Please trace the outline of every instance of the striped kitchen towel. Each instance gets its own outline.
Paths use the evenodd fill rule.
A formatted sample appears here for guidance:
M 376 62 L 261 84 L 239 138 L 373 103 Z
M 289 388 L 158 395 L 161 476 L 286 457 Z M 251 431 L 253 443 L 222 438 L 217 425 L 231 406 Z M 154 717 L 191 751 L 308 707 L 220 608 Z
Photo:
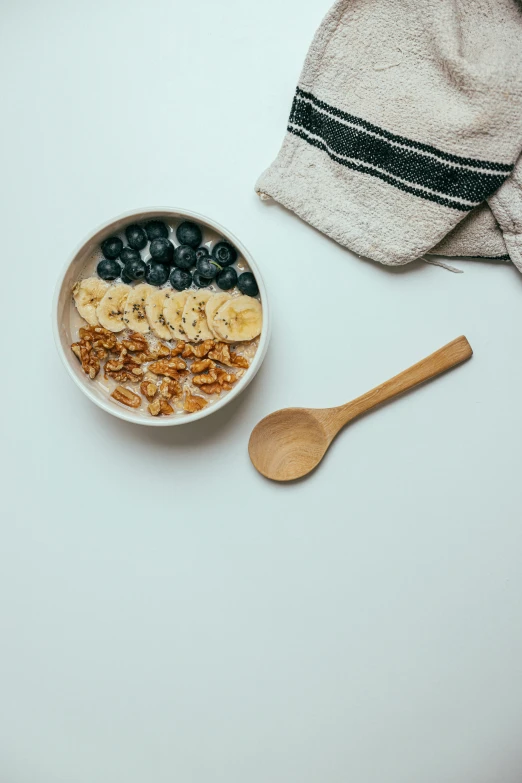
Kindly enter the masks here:
M 359 254 L 389 265 L 403 265 L 428 253 L 452 256 L 509 258 L 522 270 L 522 0 L 338 0 L 324 19 L 309 50 L 292 105 L 286 136 L 276 160 L 260 177 L 255 188 L 262 197 L 271 197 L 329 236 Z

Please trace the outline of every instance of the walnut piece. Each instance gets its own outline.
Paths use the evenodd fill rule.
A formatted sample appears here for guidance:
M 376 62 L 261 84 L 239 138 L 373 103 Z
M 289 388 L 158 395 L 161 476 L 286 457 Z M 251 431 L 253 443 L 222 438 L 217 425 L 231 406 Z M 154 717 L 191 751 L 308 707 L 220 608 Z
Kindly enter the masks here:
M 159 398 L 153 401 L 148 407 L 149 412 L 152 416 L 156 416 L 160 414 L 167 415 L 171 415 L 174 411 L 171 405 L 164 399 Z
M 160 404 L 160 400 L 156 399 L 148 405 L 148 408 L 149 412 L 152 416 L 156 416 L 159 415 L 161 409 Z
M 121 361 L 118 359 L 112 359 L 107 361 L 105 366 L 105 370 L 107 373 L 112 372 L 117 372 L 123 369 L 124 364 L 123 360 Z
M 140 351 L 145 353 L 148 349 L 148 343 L 146 339 L 142 334 L 136 332 L 132 332 L 128 338 L 122 340 L 122 344 L 128 351 L 135 352 Z
M 248 369 L 250 365 L 248 360 L 244 357 L 232 352 L 230 354 L 232 362 L 232 366 L 241 368 Z
M 186 343 L 182 353 L 182 358 L 188 358 L 192 356 L 197 358 L 201 358 L 205 357 L 215 344 L 213 340 L 207 340 L 203 342 L 198 344 L 194 344 Z
M 170 378 L 165 378 L 162 382 L 159 390 L 161 398 L 166 400 L 170 400 L 174 397 L 182 396 L 182 389 L 180 384 L 177 380 Z
M 175 347 L 171 351 L 171 356 L 178 356 L 182 354 L 183 354 L 187 344 L 183 341 L 178 341 Z M 188 353 L 186 358 L 192 354 Z
M 239 367 L 248 368 L 249 364 L 247 359 L 235 353 L 231 352 L 228 344 L 219 341 L 212 350 L 208 354 L 209 358 L 231 367 Z
M 217 380 L 221 385 L 227 384 L 231 384 L 235 383 L 237 379 L 235 375 L 228 373 L 224 370 L 220 368 L 216 368 Z
M 160 399 L 160 410 L 163 415 L 171 415 L 174 411 L 172 407 L 166 400 L 162 399 Z
M 141 397 L 130 390 L 122 386 L 117 386 L 114 390 L 111 395 L 114 399 L 129 407 L 136 408 L 140 407 L 141 401 Z
M 163 344 L 158 344 L 157 349 L 156 347 L 155 353 L 157 354 L 157 358 L 165 358 L 170 356 L 171 355 L 171 351 L 169 347 Z
M 201 386 L 213 383 L 217 381 L 218 377 L 216 368 L 211 367 L 208 372 L 198 375 L 193 375 L 192 382 L 197 386 Z
M 91 380 L 94 380 L 99 372 L 100 368 L 100 361 L 94 352 L 93 343 L 84 337 L 80 341 L 71 345 L 71 349 L 80 361 L 83 371 L 88 375 Z
M 140 384 L 140 389 L 142 393 L 147 399 L 149 402 L 153 400 L 156 395 L 158 390 L 156 384 L 150 381 L 145 380 Z
M 127 349 L 123 349 L 118 358 L 110 359 L 105 363 L 104 370 L 104 378 L 112 378 L 119 383 L 132 382 L 137 382 L 141 380 L 145 371 L 135 359 L 127 353 Z
M 202 392 L 209 395 L 212 394 L 219 394 L 225 389 L 224 385 L 223 387 L 217 382 L 213 382 L 200 387 Z M 232 387 L 228 385 L 228 389 L 231 389 Z
M 190 370 L 193 374 L 201 373 L 207 370 L 216 366 L 214 362 L 209 358 L 203 359 L 192 363 Z
M 168 346 L 161 344 L 154 349 L 148 348 L 147 351 L 142 351 L 136 355 L 140 362 L 148 362 L 157 360 L 163 358 L 167 358 L 172 354 Z
M 103 348 L 111 351 L 117 344 L 117 339 L 115 334 L 100 326 L 93 327 L 88 326 L 79 328 L 79 333 L 80 341 L 86 340 L 92 343 L 94 348 Z
M 99 372 L 100 368 L 100 360 L 107 356 L 107 351 L 116 341 L 115 335 L 102 327 L 88 327 L 81 327 L 79 331 L 80 340 L 70 346 L 72 350 L 80 361 L 83 369 L 90 379 L 94 380 Z
M 205 407 L 208 403 L 208 401 L 201 397 L 187 393 L 186 393 L 184 401 L 184 410 L 189 413 L 196 412 L 200 410 Z
M 231 365 L 230 347 L 227 344 L 222 342 L 218 342 L 215 346 L 209 353 L 209 358 L 220 362 L 224 364 Z
M 201 391 L 207 394 L 219 394 L 223 391 L 228 391 L 232 389 L 232 385 L 237 381 L 237 377 L 232 374 L 228 373 L 223 369 L 215 366 L 210 368 L 207 373 L 193 377 L 193 383 L 200 387 Z
M 141 351 L 134 354 L 134 359 L 141 364 L 147 362 L 153 361 L 153 360 L 157 359 L 157 355 L 148 351 Z
M 198 379 L 194 378 L 193 382 L 201 388 L 201 391 L 207 394 L 219 394 L 223 391 L 228 391 L 232 389 L 232 384 L 236 382 L 237 378 L 234 374 L 227 373 L 224 369 L 217 367 L 210 369 L 210 371 L 215 378 L 215 381 L 208 381 L 204 382 L 203 379 L 210 376 L 210 374 L 198 376 Z
M 177 380 L 179 379 L 180 371 L 186 370 L 186 362 L 179 358 L 175 357 L 176 358 L 165 359 L 154 362 L 149 366 L 150 371 L 159 375 L 167 376 Z
M 198 362 L 194 362 L 191 367 L 191 370 L 194 374 L 192 382 L 208 394 L 219 393 L 223 390 L 230 390 L 233 384 L 237 381 L 237 377 L 222 368 L 216 366 L 215 362 L 212 359 L 208 358 Z M 209 357 L 217 352 L 211 351 Z M 219 351 L 220 356 L 224 355 Z M 211 390 L 207 387 L 212 386 Z

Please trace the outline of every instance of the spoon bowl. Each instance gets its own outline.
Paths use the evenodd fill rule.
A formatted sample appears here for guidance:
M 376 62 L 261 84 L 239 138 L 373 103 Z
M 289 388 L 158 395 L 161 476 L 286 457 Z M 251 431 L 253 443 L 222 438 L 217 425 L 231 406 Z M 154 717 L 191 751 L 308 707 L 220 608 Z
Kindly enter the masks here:
M 257 470 L 267 478 L 282 481 L 298 479 L 310 472 L 319 464 L 330 444 L 330 440 L 325 429 L 312 409 L 300 408 L 290 408 L 277 411 L 264 418 L 253 430 L 249 442 L 249 455 Z M 265 445 L 267 441 L 272 445 L 268 450 Z
M 320 463 L 335 436 L 349 421 L 383 403 L 469 359 L 472 355 L 472 349 L 465 337 L 461 336 L 408 369 L 356 399 L 339 407 L 322 409 L 300 408 L 287 408 L 272 413 L 259 422 L 251 433 L 249 444 L 249 454 L 252 462 L 258 471 L 267 478 L 278 481 L 291 481 L 307 475 Z

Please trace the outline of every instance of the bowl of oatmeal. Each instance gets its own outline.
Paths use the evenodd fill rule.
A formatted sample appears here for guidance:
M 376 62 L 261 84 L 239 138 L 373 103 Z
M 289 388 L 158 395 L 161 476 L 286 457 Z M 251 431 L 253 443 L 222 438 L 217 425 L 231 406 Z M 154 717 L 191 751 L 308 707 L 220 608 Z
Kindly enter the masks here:
M 269 313 L 265 286 L 257 264 L 242 243 L 220 224 L 200 214 L 174 208 L 149 208 L 125 213 L 94 230 L 74 252 L 58 282 L 54 303 L 54 337 L 61 358 L 72 379 L 93 402 L 108 413 L 130 422 L 151 426 L 172 426 L 195 421 L 222 408 L 243 391 L 257 373 L 265 355 L 269 338 Z

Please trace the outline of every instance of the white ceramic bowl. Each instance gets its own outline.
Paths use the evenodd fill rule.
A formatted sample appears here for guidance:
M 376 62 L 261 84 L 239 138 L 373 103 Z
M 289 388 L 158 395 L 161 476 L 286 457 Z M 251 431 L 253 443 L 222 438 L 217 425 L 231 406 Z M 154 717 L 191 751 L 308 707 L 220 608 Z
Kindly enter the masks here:
M 130 211 L 111 220 L 94 230 L 74 252 L 67 264 L 57 284 L 53 305 L 53 328 L 56 345 L 61 358 L 72 379 L 93 402 L 105 411 L 128 422 L 156 427 L 160 427 L 187 424 L 213 414 L 235 399 L 250 383 L 258 371 L 266 353 L 270 334 L 270 317 L 266 290 L 260 270 L 248 250 L 233 234 L 218 223 L 200 214 L 186 210 L 163 207 L 157 207 Z M 145 416 L 131 409 L 127 410 L 111 399 L 106 390 L 91 381 L 85 374 L 70 347 L 75 338 L 71 333 L 71 293 L 74 284 L 99 247 L 104 238 L 120 232 L 131 222 L 139 222 L 153 218 L 163 219 L 167 222 L 182 219 L 194 221 L 233 244 L 247 263 L 256 278 L 263 308 L 263 325 L 259 346 L 248 370 L 232 389 L 224 394 L 222 398 L 196 413 L 163 417 Z

